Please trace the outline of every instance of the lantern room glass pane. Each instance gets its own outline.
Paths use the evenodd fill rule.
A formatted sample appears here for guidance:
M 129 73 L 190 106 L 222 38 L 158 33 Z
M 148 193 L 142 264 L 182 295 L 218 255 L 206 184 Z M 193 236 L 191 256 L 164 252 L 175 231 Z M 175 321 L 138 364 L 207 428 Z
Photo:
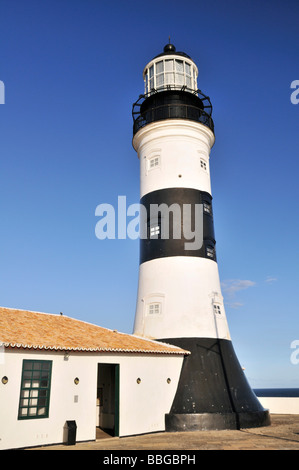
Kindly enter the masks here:
M 158 88 L 163 87 L 164 83 L 164 63 L 162 59 L 161 61 L 157 62 L 156 65 L 156 88 Z
M 175 83 L 176 85 L 183 86 L 184 84 L 184 75 L 182 74 L 176 74 L 175 79 Z
M 177 72 L 182 73 L 184 73 L 184 64 L 182 60 L 176 60 L 175 63 L 175 67 Z
M 192 69 L 191 65 L 186 62 L 185 61 L 185 65 L 186 81 L 186 85 L 188 88 L 192 88 L 192 78 L 191 73 L 192 75 Z
M 166 73 L 165 79 L 165 83 L 168 85 L 170 85 L 174 84 L 174 74 L 172 73 Z
M 166 72 L 170 72 L 173 71 L 173 60 L 165 60 L 165 70 Z
M 182 86 L 184 85 L 184 64 L 182 60 L 175 60 L 175 68 L 176 72 L 175 77 L 175 85 Z
M 152 65 L 149 69 L 149 89 L 155 88 L 154 87 L 154 66 Z
M 158 63 L 157 61 L 156 68 L 156 72 L 157 74 L 162 73 L 163 73 L 164 69 L 164 65 L 163 61 L 159 61 Z
M 166 85 L 170 85 L 174 84 L 174 75 L 173 71 L 174 67 L 174 61 L 172 60 L 165 60 L 165 81 Z
M 191 65 L 186 62 L 185 63 L 185 70 L 186 74 L 191 75 Z
M 157 75 L 156 80 L 156 87 L 158 88 L 163 86 L 164 84 L 164 75 L 163 73 L 159 75 Z

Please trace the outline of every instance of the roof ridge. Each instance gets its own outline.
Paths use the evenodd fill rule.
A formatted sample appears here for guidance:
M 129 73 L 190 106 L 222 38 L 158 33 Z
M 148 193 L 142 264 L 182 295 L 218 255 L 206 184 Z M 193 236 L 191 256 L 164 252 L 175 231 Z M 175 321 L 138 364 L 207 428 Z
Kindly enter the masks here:
M 119 334 L 129 335 L 133 335 L 133 334 L 121 332 L 115 329 L 100 326 L 94 323 L 88 322 L 85 320 L 80 319 L 63 314 L 44 312 L 37 311 L 25 309 L 16 308 L 0 306 L 0 310 L 2 309 L 14 311 L 18 311 L 26 313 L 33 313 L 43 315 L 50 315 L 56 317 L 60 317 L 67 318 L 73 321 L 77 321 L 91 326 L 96 327 L 107 330 L 108 331 L 115 332 Z

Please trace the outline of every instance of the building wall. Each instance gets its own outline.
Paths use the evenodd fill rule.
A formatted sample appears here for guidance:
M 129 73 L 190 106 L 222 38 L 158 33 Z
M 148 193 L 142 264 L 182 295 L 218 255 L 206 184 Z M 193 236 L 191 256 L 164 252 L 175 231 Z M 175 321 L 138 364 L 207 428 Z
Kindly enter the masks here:
M 265 409 L 269 409 L 270 414 L 299 414 L 299 397 L 258 397 L 260 402 Z
M 158 355 L 81 353 L 71 352 L 67 360 L 62 352 L 46 352 L 13 349 L 5 351 L 0 362 L 0 379 L 4 376 L 9 377 L 6 386 L 0 381 L 0 449 L 5 449 L 38 446 L 63 442 L 64 436 L 64 426 L 67 420 L 75 420 L 77 425 L 77 441 L 95 440 L 97 419 L 96 414 L 97 379 L 98 363 L 120 364 L 120 372 L 119 435 L 123 436 L 165 430 L 164 416 L 170 409 L 177 385 L 183 360 L 183 356 L 170 356 Z M 46 360 L 52 360 L 52 372 L 49 417 L 45 418 L 18 420 L 18 413 L 23 359 Z M 74 381 L 75 377 L 79 377 L 79 384 L 75 385 Z M 137 378 L 142 379 L 138 385 Z M 171 382 L 167 383 L 169 377 Z
M 120 436 L 129 435 L 160 431 L 165 431 L 165 413 L 169 413 L 177 387 L 180 375 L 183 360 L 183 356 L 162 356 L 158 357 L 142 355 L 123 362 L 120 367 L 120 380 L 121 384 L 120 391 L 121 400 L 120 407 L 121 411 L 120 416 Z M 136 381 L 139 377 L 141 381 L 139 385 Z M 171 379 L 170 384 L 166 380 Z

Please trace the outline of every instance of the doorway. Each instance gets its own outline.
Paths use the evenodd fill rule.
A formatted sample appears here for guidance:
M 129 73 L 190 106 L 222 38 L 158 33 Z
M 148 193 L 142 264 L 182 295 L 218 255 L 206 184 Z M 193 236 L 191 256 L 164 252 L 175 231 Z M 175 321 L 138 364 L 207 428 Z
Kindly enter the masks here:
M 96 426 L 111 436 L 119 436 L 119 364 L 98 363 L 97 388 L 97 408 L 96 412 L 97 422 Z

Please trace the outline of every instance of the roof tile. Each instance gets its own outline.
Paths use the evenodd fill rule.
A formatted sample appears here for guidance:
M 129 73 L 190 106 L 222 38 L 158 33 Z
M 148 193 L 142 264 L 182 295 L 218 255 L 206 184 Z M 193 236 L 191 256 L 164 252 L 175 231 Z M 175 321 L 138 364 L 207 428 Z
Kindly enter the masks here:
M 189 354 L 189 352 L 172 345 L 111 330 L 63 315 L 48 314 L 38 312 L 0 307 L 0 341 L 5 347 L 18 348 L 61 350 L 96 351 L 101 352 L 116 352 L 170 354 Z

